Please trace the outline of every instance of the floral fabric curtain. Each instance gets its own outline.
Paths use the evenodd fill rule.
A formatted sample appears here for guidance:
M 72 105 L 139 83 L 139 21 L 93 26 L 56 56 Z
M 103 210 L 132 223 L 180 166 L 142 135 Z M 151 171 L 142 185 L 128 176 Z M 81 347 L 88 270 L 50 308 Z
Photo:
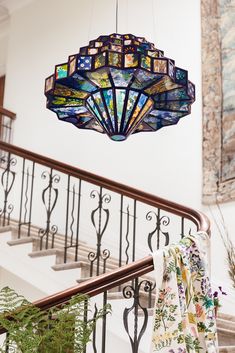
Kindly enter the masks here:
M 156 271 L 157 289 L 154 313 L 151 352 L 168 353 L 216 353 L 218 350 L 215 315 L 213 297 L 209 277 L 207 254 L 209 239 L 206 233 L 198 233 L 194 236 L 185 237 L 177 244 L 175 244 L 153 254 L 154 266 Z

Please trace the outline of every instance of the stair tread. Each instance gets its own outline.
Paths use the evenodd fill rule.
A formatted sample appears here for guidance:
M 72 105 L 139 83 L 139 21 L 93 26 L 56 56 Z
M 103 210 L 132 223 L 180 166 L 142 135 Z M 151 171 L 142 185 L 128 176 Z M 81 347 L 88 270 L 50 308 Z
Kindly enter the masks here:
M 218 315 L 218 319 L 220 319 L 225 321 L 229 321 L 235 323 L 235 316 L 233 315 L 223 313 L 219 312 Z
M 224 353 L 228 352 L 231 353 L 235 353 L 235 346 L 221 346 L 219 347 L 219 351 L 220 353 Z
M 56 264 L 50 267 L 52 268 L 52 269 L 56 271 L 66 270 L 78 268 L 85 267 L 89 266 L 89 264 L 83 261 L 77 261 L 79 262 L 65 263 L 60 264 Z
M 33 242 L 33 238 L 31 237 L 23 237 L 18 239 L 7 241 L 7 244 L 11 246 L 17 246 L 15 245 L 25 244 Z
M 223 333 L 232 334 L 230 333 L 235 334 L 235 330 L 231 329 L 229 329 L 221 327 L 217 327 L 217 330 Z
M 31 258 L 36 257 L 40 257 L 47 256 L 56 255 L 57 250 L 54 247 L 53 249 L 49 249 L 34 251 L 28 254 L 28 256 L 33 257 Z

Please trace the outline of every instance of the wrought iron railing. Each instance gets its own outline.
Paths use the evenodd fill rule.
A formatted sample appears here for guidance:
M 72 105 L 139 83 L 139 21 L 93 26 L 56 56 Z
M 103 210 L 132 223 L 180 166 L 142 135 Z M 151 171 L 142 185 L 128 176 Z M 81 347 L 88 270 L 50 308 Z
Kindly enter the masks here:
M 0 213 L 0 222 L 2 226 L 14 224 L 17 228 L 16 239 L 23 239 L 33 236 L 34 250 L 50 254 L 52 249 L 58 249 L 55 270 L 80 267 L 83 283 L 67 291 L 57 294 L 37 303 L 40 307 L 44 308 L 64 302 L 72 295 L 79 292 L 94 296 L 101 293 L 103 306 L 109 301 L 118 303 L 125 298 L 122 317 L 123 330 L 129 341 L 130 353 L 141 352 L 140 346 L 149 321 L 148 308 L 153 307 L 155 286 L 153 278 L 145 275 L 153 269 L 151 256 L 135 262 L 153 251 L 197 230 L 209 231 L 209 223 L 206 216 L 194 210 L 82 170 L 0 141 L 0 148 L 3 152 L 1 160 L 1 176 L 0 193 L 2 201 Z M 106 353 L 110 351 L 107 340 L 107 320 L 105 316 L 99 334 L 94 334 L 92 346 L 87 351 Z
M 138 318 L 138 310 L 140 306 L 139 297 L 139 284 L 138 279 L 154 270 L 152 255 L 136 261 L 131 264 L 118 268 L 110 273 L 106 273 L 90 279 L 85 282 L 37 301 L 34 304 L 42 310 L 46 310 L 55 306 L 59 306 L 66 303 L 72 296 L 79 294 L 83 294 L 87 295 L 91 298 L 101 294 L 105 295 L 110 289 L 116 288 L 130 281 L 135 284 L 129 292 L 133 291 L 133 295 L 129 294 L 128 296 L 133 298 L 133 304 L 131 308 L 126 308 L 125 311 L 135 308 L 135 325 L 134 329 L 135 333 L 133 338 L 129 336 L 131 344 L 130 352 L 139 352 L 138 349 L 140 340 L 144 332 L 142 332 L 143 328 L 146 329 L 147 324 L 146 319 L 148 315 L 147 308 L 141 307 L 145 315 L 145 321 L 138 336 L 138 321 L 136 317 Z M 208 219 L 201 214 L 198 213 L 198 230 L 210 233 L 210 225 Z M 100 352 L 106 352 L 104 343 L 102 345 Z M 6 333 L 5 329 L 0 328 L 0 335 Z M 92 341 L 92 347 L 96 347 L 96 342 Z M 125 325 L 126 320 L 124 311 L 123 321 Z M 94 351 L 98 352 L 95 348 Z
M 0 106 L 0 140 L 4 142 L 11 143 L 12 141 L 12 124 L 16 117 L 16 114 Z

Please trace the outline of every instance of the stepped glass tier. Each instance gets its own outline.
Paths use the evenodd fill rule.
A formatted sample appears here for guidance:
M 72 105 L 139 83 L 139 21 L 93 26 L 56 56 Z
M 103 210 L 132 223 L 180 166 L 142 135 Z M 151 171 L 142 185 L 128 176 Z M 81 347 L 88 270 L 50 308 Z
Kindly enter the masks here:
M 69 56 L 68 62 L 55 66 L 55 73 L 46 79 L 45 88 L 45 94 L 47 98 L 47 108 L 56 113 L 59 119 L 71 123 L 81 129 L 90 129 L 107 134 L 113 141 L 124 141 L 131 133 L 144 132 L 156 131 L 165 126 L 176 124 L 181 118 L 191 113 L 191 105 L 195 100 L 195 85 L 188 80 L 188 74 L 186 70 L 176 67 L 174 61 L 165 57 L 163 51 L 156 49 L 153 44 L 140 37 L 129 34 L 122 35 L 114 34 L 101 36 L 89 42 L 89 46 L 81 48 L 78 54 Z

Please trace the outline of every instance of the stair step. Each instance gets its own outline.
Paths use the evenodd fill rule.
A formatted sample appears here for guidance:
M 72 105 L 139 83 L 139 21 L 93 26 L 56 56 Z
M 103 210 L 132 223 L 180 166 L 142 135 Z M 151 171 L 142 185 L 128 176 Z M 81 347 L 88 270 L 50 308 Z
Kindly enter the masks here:
M 31 237 L 23 237 L 15 240 L 11 240 L 7 242 L 8 245 L 13 246 L 24 244 L 31 243 L 33 242 L 33 238 Z
M 54 247 L 55 247 L 59 249 L 64 249 L 65 245 L 65 236 L 56 234 L 54 238 Z M 40 246 L 41 237 L 37 234 L 35 236 L 34 234 L 35 245 L 34 243 L 35 247 Z M 90 248 L 84 241 L 80 241 L 79 239 L 79 246 L 80 248 L 85 250 Z M 69 250 L 73 250 L 76 248 L 72 247 L 67 249 Z M 49 245 L 51 245 L 51 239 L 49 236 Z M 45 244 L 46 239 L 43 239 L 43 244 Z
M 87 276 L 90 272 L 90 263 L 86 257 L 84 260 L 80 259 L 82 260 L 75 262 L 74 260 L 73 262 L 61 263 L 53 265 L 52 268 L 53 269 L 56 271 L 68 270 L 71 269 L 78 268 L 82 267 L 86 269 L 86 275 L 82 277 L 88 278 L 87 277 Z M 111 264 L 108 266 L 106 266 L 106 272 L 109 272 L 117 268 L 118 267 Z M 95 275 L 96 271 L 96 266 L 93 266 L 93 272 Z M 100 267 L 100 273 L 103 273 L 103 268 L 101 264 Z M 80 265 L 81 263 L 82 265 L 82 266 Z
M 233 330 L 232 330 L 221 328 L 218 327 L 218 337 L 219 345 L 222 346 L 234 346 L 235 344 L 235 331 Z
M 11 225 L 6 225 L 8 226 L 1 226 L 0 229 L 0 233 L 3 233 L 8 232 L 13 230 L 15 228 Z
M 42 257 L 47 256 L 56 255 L 57 249 L 53 248 L 54 249 L 48 249 L 44 250 L 34 251 L 28 254 L 31 258 Z
M 218 318 L 224 320 L 235 323 L 235 316 L 233 315 L 222 313 L 219 311 L 218 314 Z
M 235 353 L 235 346 L 220 346 L 219 349 L 219 353 L 228 353 L 226 352 L 231 353 Z
M 81 278 L 75 281 L 79 284 L 82 283 L 83 283 L 91 279 L 93 277 L 83 277 L 85 278 Z
M 229 330 L 234 332 L 235 334 L 235 322 L 233 321 L 223 319 L 219 317 L 217 319 L 217 328 Z
M 11 240 L 7 241 L 7 244 L 11 246 L 19 245 L 28 243 L 33 242 L 33 238 L 32 236 L 28 236 L 28 232 L 24 231 L 21 237 L 22 238 L 18 238 L 18 227 L 15 225 L 7 225 L 9 226 L 4 226 L 0 227 L 0 233 L 11 232 Z
M 88 254 L 91 252 L 96 252 L 96 249 L 90 247 L 86 245 L 82 244 L 79 243 L 78 250 L 78 256 L 82 257 L 83 256 L 85 261 L 86 260 L 88 259 Z M 55 239 L 54 249 L 58 250 L 58 258 L 60 254 L 61 254 L 61 260 L 60 262 L 59 258 L 57 259 L 57 263 L 64 262 L 64 243 L 60 245 L 59 243 L 58 245 L 56 238 Z M 75 248 L 69 248 L 68 247 L 66 256 L 68 262 L 74 261 L 75 255 Z M 38 251 L 39 251 L 40 247 L 40 239 L 37 237 L 33 237 L 33 252 Z M 111 263 L 117 267 L 119 266 L 119 262 L 116 258 L 111 257 L 107 259 L 107 263 L 111 264 Z M 42 248 L 45 243 L 45 241 L 43 241 L 42 246 Z M 50 248 L 50 241 L 48 245 Z
M 76 261 L 78 262 L 74 262 L 58 264 L 51 266 L 52 269 L 56 271 L 68 270 L 77 268 L 81 268 L 86 270 L 86 274 L 88 272 L 90 268 L 90 264 L 88 262 L 82 261 Z M 86 276 L 85 278 L 87 278 Z

